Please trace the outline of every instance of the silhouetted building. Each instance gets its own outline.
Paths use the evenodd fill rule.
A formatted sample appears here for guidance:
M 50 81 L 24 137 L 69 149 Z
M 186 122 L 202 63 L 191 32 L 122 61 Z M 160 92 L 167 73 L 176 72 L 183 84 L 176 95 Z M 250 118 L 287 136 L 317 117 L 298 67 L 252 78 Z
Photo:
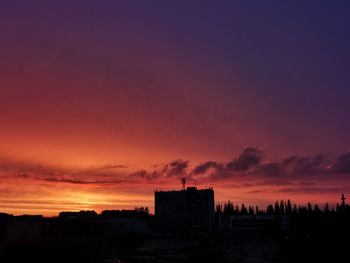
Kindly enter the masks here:
M 171 232 L 176 231 L 196 230 L 201 231 L 209 231 L 213 229 L 214 225 L 214 193 L 213 189 L 206 189 L 198 190 L 194 187 L 189 187 L 185 190 L 177 191 L 155 191 L 155 212 L 156 226 L 158 230 Z

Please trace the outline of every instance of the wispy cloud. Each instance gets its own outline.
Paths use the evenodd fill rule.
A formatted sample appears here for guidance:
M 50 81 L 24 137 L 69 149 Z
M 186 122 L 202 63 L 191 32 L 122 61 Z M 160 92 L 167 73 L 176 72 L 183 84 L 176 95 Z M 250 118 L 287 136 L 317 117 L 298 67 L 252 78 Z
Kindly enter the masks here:
M 189 160 L 177 159 L 166 163 L 154 165 L 151 169 L 145 169 L 130 172 L 126 165 L 108 163 L 104 165 L 96 167 L 91 167 L 84 169 L 71 169 L 40 164 L 40 163 L 17 161 L 0 157 L 0 177 L 7 178 L 30 179 L 35 180 L 59 183 L 82 184 L 104 184 L 109 185 L 128 183 L 158 183 L 156 182 L 172 183 L 183 177 L 198 184 L 215 183 L 228 183 L 232 181 L 240 181 L 240 182 L 271 185 L 276 185 L 285 183 L 289 180 L 301 181 L 305 178 L 312 178 L 316 180 L 327 180 L 327 178 L 332 178 L 336 175 L 350 175 L 350 152 L 339 155 L 332 159 L 325 154 L 319 153 L 312 156 L 304 156 L 294 155 L 277 161 L 271 162 L 265 161 L 266 153 L 260 147 L 246 147 L 240 155 L 227 162 L 222 162 L 210 160 L 194 165 Z
M 61 183 L 82 184 L 118 184 L 122 182 L 123 175 L 125 178 L 125 172 L 120 172 L 120 169 L 126 168 L 126 166 L 122 165 L 111 164 L 109 163 L 105 165 L 96 167 L 91 166 L 91 167 L 83 169 L 79 168 L 67 168 L 49 165 L 44 165 L 39 163 L 26 161 L 18 161 L 7 158 L 0 158 L 0 177 L 7 179 L 13 178 L 18 179 L 23 179 Z

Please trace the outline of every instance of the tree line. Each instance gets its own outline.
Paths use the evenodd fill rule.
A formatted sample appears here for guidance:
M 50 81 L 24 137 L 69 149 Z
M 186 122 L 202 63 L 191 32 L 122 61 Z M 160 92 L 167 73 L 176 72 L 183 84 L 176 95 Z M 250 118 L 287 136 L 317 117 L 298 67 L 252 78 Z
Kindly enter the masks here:
M 337 203 L 335 207 L 330 207 L 327 202 L 322 208 L 316 204 L 307 203 L 307 205 L 298 205 L 295 203 L 293 203 L 289 200 L 285 201 L 283 200 L 277 201 L 273 204 L 267 205 L 266 209 L 262 209 L 258 206 L 246 206 L 245 204 L 237 205 L 230 201 L 228 201 L 225 203 L 216 205 L 215 212 L 218 215 L 223 215 L 227 216 L 234 215 L 288 215 L 304 214 L 302 215 L 311 214 L 339 214 L 343 213 L 350 214 L 350 206 L 344 202 L 346 199 L 343 193 L 341 196 L 341 204 Z

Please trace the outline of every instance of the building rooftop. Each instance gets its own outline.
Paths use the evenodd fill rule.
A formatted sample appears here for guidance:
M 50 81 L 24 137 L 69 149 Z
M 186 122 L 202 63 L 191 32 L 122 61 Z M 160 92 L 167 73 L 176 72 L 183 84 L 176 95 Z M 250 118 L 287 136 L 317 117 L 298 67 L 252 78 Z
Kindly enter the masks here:
M 209 187 L 201 189 L 197 189 L 197 187 L 187 187 L 186 189 L 170 190 L 156 189 L 155 192 L 175 192 L 190 191 L 206 191 L 210 190 L 213 191 L 213 188 L 211 187 Z

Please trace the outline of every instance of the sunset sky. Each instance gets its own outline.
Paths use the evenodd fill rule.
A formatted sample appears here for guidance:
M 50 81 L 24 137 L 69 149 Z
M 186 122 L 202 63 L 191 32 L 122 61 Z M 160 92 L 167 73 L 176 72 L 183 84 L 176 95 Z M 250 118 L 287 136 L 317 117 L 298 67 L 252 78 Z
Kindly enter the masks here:
M 0 212 L 19 214 L 34 214 L 55 215 L 61 210 L 103 209 L 128 209 L 138 206 L 149 206 L 153 212 L 153 190 L 158 189 L 181 189 L 180 178 L 186 177 L 189 186 L 214 187 L 216 203 L 232 200 L 235 204 L 245 203 L 263 206 L 278 199 L 290 199 L 301 204 L 308 202 L 333 204 L 340 201 L 340 194 L 350 195 L 350 1 L 121 1 L 63 0 L 51 1 L 1 0 L 0 5 Z

